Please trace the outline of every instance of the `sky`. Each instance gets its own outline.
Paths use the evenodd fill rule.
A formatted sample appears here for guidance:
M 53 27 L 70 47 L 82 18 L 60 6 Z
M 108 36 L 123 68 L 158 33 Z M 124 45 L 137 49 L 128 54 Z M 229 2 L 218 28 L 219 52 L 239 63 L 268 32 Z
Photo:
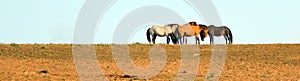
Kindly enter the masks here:
M 0 0 L 0 43 L 73 43 L 73 36 L 76 22 L 79 14 L 86 0 Z M 233 43 L 236 44 L 255 44 L 290 43 L 300 43 L 300 33 L 299 31 L 300 27 L 299 23 L 300 19 L 299 0 L 212 0 L 213 3 L 218 13 L 223 24 L 227 26 L 231 29 L 234 38 Z M 94 43 L 103 43 L 107 44 L 112 43 L 113 34 L 116 27 L 125 16 L 136 9 L 148 5 L 154 5 L 166 7 L 180 15 L 186 22 L 195 21 L 202 24 L 206 24 L 206 21 L 189 5 L 182 0 L 168 0 L 164 1 L 158 0 L 133 0 L 129 1 L 119 0 L 112 4 L 102 16 L 101 22 L 99 19 L 97 30 L 95 32 Z M 149 25 L 142 25 L 135 30 L 128 41 L 130 43 L 134 42 L 147 43 L 147 40 L 145 34 L 146 30 L 153 24 L 162 25 L 164 24 L 149 22 Z M 166 37 L 156 39 L 158 43 L 166 43 Z M 202 44 L 209 44 L 209 37 L 207 37 Z M 193 44 L 195 39 L 191 37 L 188 42 Z M 173 22 L 180 24 L 186 24 L 183 22 Z M 187 12 L 180 12 L 184 10 Z M 219 37 L 218 39 L 223 39 Z

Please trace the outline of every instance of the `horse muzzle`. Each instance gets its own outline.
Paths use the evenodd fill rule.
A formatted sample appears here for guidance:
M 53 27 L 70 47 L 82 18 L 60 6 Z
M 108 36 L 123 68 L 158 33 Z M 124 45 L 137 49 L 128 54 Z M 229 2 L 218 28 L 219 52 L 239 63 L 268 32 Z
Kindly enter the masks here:
M 201 41 L 204 41 L 204 38 L 201 38 Z

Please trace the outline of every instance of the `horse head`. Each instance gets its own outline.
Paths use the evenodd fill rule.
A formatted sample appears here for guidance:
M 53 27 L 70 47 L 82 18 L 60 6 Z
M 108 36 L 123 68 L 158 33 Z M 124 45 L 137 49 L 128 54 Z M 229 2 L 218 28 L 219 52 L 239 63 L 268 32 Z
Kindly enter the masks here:
M 204 41 L 204 38 L 208 36 L 208 29 L 206 25 L 199 25 L 200 29 L 201 29 L 200 34 L 201 40 Z

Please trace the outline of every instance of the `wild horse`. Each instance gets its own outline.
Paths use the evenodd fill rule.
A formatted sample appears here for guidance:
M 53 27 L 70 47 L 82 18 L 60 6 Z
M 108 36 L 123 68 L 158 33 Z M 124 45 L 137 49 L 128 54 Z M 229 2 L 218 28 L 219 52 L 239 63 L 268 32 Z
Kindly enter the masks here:
M 165 37 L 166 35 L 167 39 L 167 44 L 169 44 L 170 40 L 169 36 L 170 37 L 171 37 L 173 43 L 175 44 L 177 43 L 177 39 L 174 34 L 174 33 L 179 26 L 178 24 L 169 24 L 162 27 L 160 26 L 152 26 L 152 27 L 148 29 L 146 33 L 148 42 L 151 43 L 151 37 L 149 36 L 152 36 L 152 43 L 155 44 L 155 41 L 157 36 L 161 37 Z
M 227 40 L 229 40 L 229 44 L 232 44 L 233 40 L 233 38 L 231 30 L 226 26 L 220 26 L 218 27 L 213 25 L 209 25 L 211 26 L 208 26 L 208 32 L 210 33 L 208 33 L 210 37 L 210 44 L 214 44 L 214 36 L 223 36 L 225 38 L 226 42 L 226 45 L 227 43 L 228 45 Z
M 195 36 L 196 42 L 196 44 L 200 44 L 200 41 L 198 36 L 200 33 L 201 40 L 204 41 L 204 38 L 207 37 L 208 33 L 208 30 L 206 25 L 202 25 L 202 24 L 197 25 L 197 23 L 195 22 L 189 22 L 189 23 L 178 27 L 178 30 L 174 32 L 177 38 L 178 38 L 178 42 L 179 44 L 179 40 L 182 45 L 183 43 L 181 42 L 185 42 L 186 45 L 187 43 L 187 37 Z

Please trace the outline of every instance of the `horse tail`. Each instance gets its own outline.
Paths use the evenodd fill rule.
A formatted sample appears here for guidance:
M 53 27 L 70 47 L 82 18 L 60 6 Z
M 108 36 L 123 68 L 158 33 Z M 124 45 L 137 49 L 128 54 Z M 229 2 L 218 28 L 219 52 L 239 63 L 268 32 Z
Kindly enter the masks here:
M 178 30 L 179 25 L 176 26 L 178 26 L 173 33 L 176 41 L 176 44 L 179 44 L 179 40 L 180 36 L 179 29 Z
M 227 27 L 226 28 L 228 31 L 229 37 L 230 35 L 230 41 L 229 39 L 230 43 L 233 43 L 233 38 L 231 30 Z
M 150 32 L 151 28 L 149 28 L 146 33 L 148 42 L 151 43 Z

